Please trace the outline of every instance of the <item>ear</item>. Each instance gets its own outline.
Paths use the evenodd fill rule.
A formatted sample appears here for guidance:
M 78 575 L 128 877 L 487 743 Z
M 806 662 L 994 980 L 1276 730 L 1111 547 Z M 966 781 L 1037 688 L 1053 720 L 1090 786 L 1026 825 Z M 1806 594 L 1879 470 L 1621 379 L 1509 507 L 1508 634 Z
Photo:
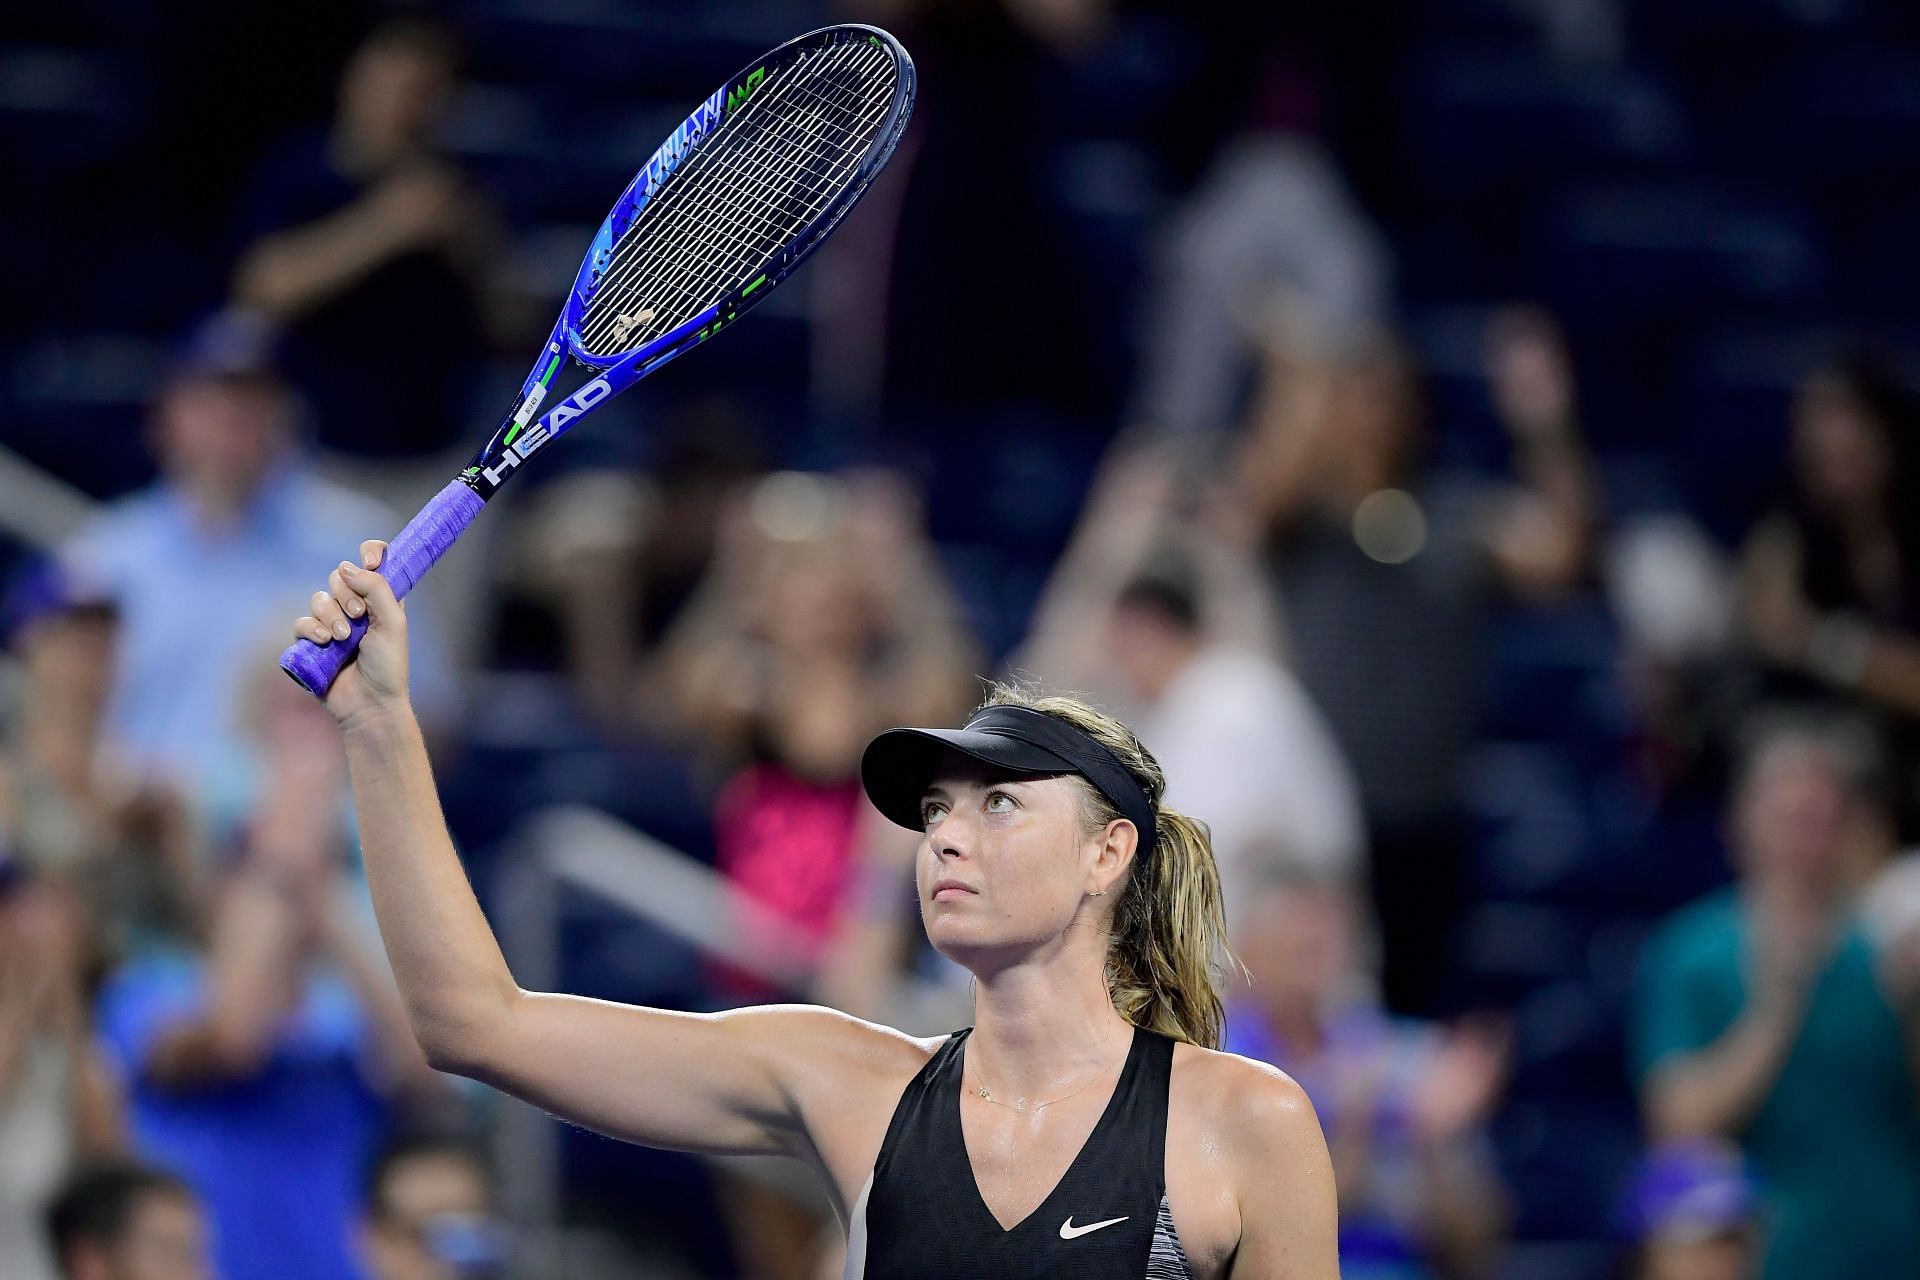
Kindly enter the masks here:
M 1087 893 L 1091 896 L 1107 893 L 1121 881 L 1132 861 L 1138 844 L 1138 832 L 1133 823 L 1124 817 L 1110 821 L 1098 838 L 1099 846 L 1093 865 L 1089 868 Z

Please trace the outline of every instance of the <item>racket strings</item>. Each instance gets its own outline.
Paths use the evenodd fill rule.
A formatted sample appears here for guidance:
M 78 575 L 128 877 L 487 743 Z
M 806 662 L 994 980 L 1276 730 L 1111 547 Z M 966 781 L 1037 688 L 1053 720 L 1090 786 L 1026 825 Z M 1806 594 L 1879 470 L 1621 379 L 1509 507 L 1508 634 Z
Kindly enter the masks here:
M 826 199 L 802 199 L 798 189 L 788 192 L 779 209 L 743 207 L 734 211 L 736 224 L 717 223 L 707 228 L 708 237 L 679 244 L 665 243 L 627 274 L 631 281 L 643 280 L 667 263 L 660 291 L 672 295 L 698 277 L 749 269 L 762 262 L 823 207 Z M 782 159 L 766 147 L 741 162 L 737 177 L 748 182 L 774 177 Z M 860 152 L 847 152 L 827 171 L 816 189 L 803 194 L 829 197 L 839 190 L 857 162 Z M 816 130 L 810 129 L 805 117 L 796 117 L 791 123 L 824 146 L 827 140 Z
M 889 51 L 860 41 L 810 52 L 767 80 L 734 121 L 730 136 L 715 136 L 640 213 L 619 243 L 586 311 L 582 345 L 595 353 L 634 349 L 691 318 L 743 283 L 824 209 L 848 182 L 886 117 L 898 72 Z
M 782 97 L 799 102 L 798 110 L 760 112 L 757 127 L 735 141 L 730 163 L 705 165 L 676 205 L 680 231 L 693 224 L 694 235 L 640 234 L 643 219 L 637 219 L 627 242 L 652 241 L 647 252 L 615 260 L 597 297 L 629 303 L 614 309 L 610 323 L 602 316 L 589 318 L 588 347 L 598 348 L 598 340 L 613 336 L 615 346 L 637 346 L 703 309 L 728 288 L 744 282 L 744 272 L 763 262 L 825 205 L 857 162 L 863 148 L 848 147 L 843 139 L 862 144 L 883 111 L 885 97 L 872 104 L 883 109 L 857 114 L 862 98 L 859 73 L 891 69 L 891 57 L 876 49 L 864 56 L 839 59 L 840 66 L 797 67 L 781 81 Z M 716 194 L 729 189 L 758 193 L 760 201 L 717 208 Z M 688 287 L 702 280 L 708 285 L 689 299 Z M 668 306 L 645 302 L 648 293 L 666 299 Z M 710 207 L 718 217 L 699 218 L 698 213 Z M 716 282 L 712 277 L 729 272 L 736 278 Z M 629 328 L 624 343 L 618 332 Z
M 771 129 L 764 114 L 746 141 L 736 143 L 737 152 L 730 164 L 708 166 L 696 181 L 699 190 L 689 186 L 685 203 L 711 199 L 718 185 L 735 183 L 752 190 L 757 183 L 763 198 L 759 207 L 742 204 L 731 210 L 737 222 L 758 223 L 743 229 L 720 221 L 708 229 L 733 241 L 735 247 L 759 247 L 755 239 L 789 231 L 785 225 L 799 215 L 810 217 L 814 210 L 798 196 L 830 193 L 861 153 L 842 146 L 842 163 L 822 176 L 815 165 L 791 175 L 780 172 L 793 169 L 796 158 L 817 159 L 831 153 L 838 139 L 821 126 L 837 115 L 844 119 L 861 101 L 860 84 L 828 83 L 835 95 L 829 98 L 815 90 L 818 78 L 798 78 L 798 67 L 781 87 L 786 96 L 802 98 L 806 108 L 783 117 L 774 112 Z M 618 289 L 647 274 L 677 250 L 695 247 L 699 241 L 682 243 L 663 237 L 654 241 L 653 252 L 617 263 L 608 275 L 608 286 Z M 793 176 L 820 178 L 805 192 L 796 189 L 791 180 Z M 790 147 L 795 140 L 810 144 L 813 155 L 797 158 Z M 870 68 L 892 60 L 876 50 L 864 59 Z M 776 180 L 784 176 L 790 178 L 784 189 Z M 784 196 L 781 208 L 771 207 Z

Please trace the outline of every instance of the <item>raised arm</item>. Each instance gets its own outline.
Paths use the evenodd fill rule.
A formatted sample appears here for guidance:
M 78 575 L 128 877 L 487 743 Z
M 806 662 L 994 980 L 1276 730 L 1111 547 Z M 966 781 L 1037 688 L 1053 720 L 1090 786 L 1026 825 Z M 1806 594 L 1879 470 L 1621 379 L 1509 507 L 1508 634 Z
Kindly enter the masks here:
M 1598 507 L 1591 468 L 1577 418 L 1571 364 L 1558 328 L 1544 312 L 1519 307 L 1501 313 L 1489 324 L 1487 366 L 1497 413 L 1513 444 L 1519 488 L 1489 524 L 1488 545 L 1497 570 L 1512 589 L 1535 595 L 1552 595 L 1573 585 L 1587 566 Z
M 414 1034 L 433 1066 L 485 1081 L 578 1124 L 646 1145 L 693 1151 L 805 1154 L 812 1136 L 809 1120 L 851 1103 L 842 1092 L 870 1086 L 874 1067 L 907 1042 L 881 1029 L 821 1009 L 782 1007 L 697 1015 L 523 991 L 513 979 L 455 853 L 438 800 L 420 730 L 407 701 L 406 616 L 377 567 L 386 546 L 371 541 L 362 547 L 364 567 L 342 562 L 295 631 L 319 643 L 345 633 L 346 618 L 367 612 L 372 622 L 359 650 L 326 699 L 342 726 L 358 812 L 365 862 L 381 932 Z
M 232 288 L 237 301 L 283 319 L 299 317 L 349 289 L 394 258 L 412 250 L 436 249 L 454 262 L 472 269 L 484 247 L 497 237 L 491 212 L 451 171 L 427 165 L 394 174 L 349 205 L 321 219 L 268 234 L 245 251 L 236 268 Z

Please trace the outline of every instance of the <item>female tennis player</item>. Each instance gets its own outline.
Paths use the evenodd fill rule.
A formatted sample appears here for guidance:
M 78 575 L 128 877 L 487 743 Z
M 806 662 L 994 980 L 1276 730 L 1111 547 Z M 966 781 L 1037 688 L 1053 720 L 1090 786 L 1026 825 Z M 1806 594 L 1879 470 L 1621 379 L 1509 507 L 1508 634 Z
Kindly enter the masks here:
M 769 1005 L 704 1016 L 521 990 L 509 972 L 449 840 L 408 693 L 405 615 L 378 568 L 386 544 L 366 542 L 361 565 L 342 562 L 295 633 L 324 645 L 364 614 L 371 627 L 325 701 L 343 729 L 378 922 L 417 1038 L 434 1066 L 487 1082 L 571 1121 L 641 1144 L 696 1152 L 792 1155 L 818 1172 L 848 1234 L 847 1277 L 896 1280 L 1026 1277 L 1323 1280 L 1337 1276 L 1334 1173 L 1306 1094 L 1278 1070 L 1215 1051 L 1222 1014 L 1209 969 L 1223 929 L 1217 877 L 1204 826 L 1161 805 L 1161 769 L 1127 728 L 1078 702 L 998 691 L 962 730 L 893 729 L 865 752 L 862 779 L 881 814 L 924 833 L 915 864 L 919 903 L 931 943 L 976 976 L 974 1027 L 926 1041 L 822 1008 Z

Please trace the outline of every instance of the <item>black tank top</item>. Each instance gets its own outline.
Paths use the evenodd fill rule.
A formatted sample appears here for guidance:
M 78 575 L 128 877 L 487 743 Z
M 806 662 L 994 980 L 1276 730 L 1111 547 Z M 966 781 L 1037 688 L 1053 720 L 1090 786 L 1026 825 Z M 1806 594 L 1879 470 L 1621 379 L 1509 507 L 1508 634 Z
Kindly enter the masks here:
M 895 1110 L 872 1174 L 850 1224 L 846 1280 L 1190 1280 L 1191 1273 L 1167 1208 L 1164 1173 L 1168 1093 L 1174 1040 L 1136 1027 L 1126 1063 L 1102 1117 L 1059 1182 L 1031 1214 L 1010 1230 L 1003 1229 L 978 1192 L 961 1129 L 961 1080 L 967 1029 L 953 1034 L 907 1086 Z

